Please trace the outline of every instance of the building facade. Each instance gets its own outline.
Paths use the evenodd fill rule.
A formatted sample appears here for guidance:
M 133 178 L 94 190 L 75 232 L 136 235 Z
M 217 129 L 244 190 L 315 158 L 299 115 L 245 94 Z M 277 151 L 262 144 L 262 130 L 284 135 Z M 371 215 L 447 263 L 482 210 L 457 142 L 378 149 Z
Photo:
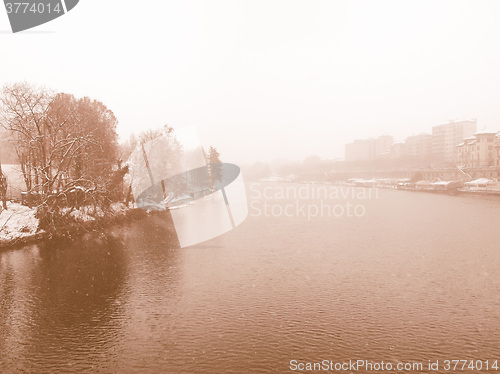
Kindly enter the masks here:
M 368 161 L 372 159 L 374 154 L 374 150 L 373 143 L 371 139 L 356 139 L 352 143 L 346 144 L 345 149 L 345 160 L 350 162 L 361 161 Z
M 404 142 L 394 142 L 391 147 L 390 158 L 393 160 L 398 160 L 406 156 L 407 152 L 406 143 Z
M 438 163 L 455 164 L 458 160 L 458 153 L 457 144 L 460 144 L 464 139 L 472 137 L 477 132 L 477 125 L 476 120 L 467 120 L 469 121 L 452 122 L 445 124 L 432 127 L 432 149 L 433 157 Z
M 405 143 L 405 147 L 406 155 L 412 158 L 417 158 L 422 160 L 426 159 L 432 155 L 433 138 L 431 134 L 421 133 L 423 134 L 415 135 L 406 138 Z
M 497 135 L 496 144 L 496 146 L 495 147 L 497 156 L 496 157 L 497 162 L 496 166 L 500 168 L 500 135 Z
M 471 137 L 465 138 L 457 147 L 458 160 L 457 161 L 457 166 L 461 168 L 475 168 L 496 167 L 500 166 L 500 139 L 497 132 L 482 131 L 475 134 Z
M 394 140 L 392 136 L 385 135 L 379 137 L 374 140 L 375 144 L 375 156 L 374 154 L 375 159 L 382 158 L 385 154 L 390 154 L 391 150 L 391 147 L 394 142 Z
M 394 137 L 385 135 L 377 138 L 361 139 L 354 140 L 352 143 L 346 144 L 345 149 L 345 160 L 350 162 L 361 161 L 373 161 L 377 159 L 382 158 L 384 154 L 390 153 Z

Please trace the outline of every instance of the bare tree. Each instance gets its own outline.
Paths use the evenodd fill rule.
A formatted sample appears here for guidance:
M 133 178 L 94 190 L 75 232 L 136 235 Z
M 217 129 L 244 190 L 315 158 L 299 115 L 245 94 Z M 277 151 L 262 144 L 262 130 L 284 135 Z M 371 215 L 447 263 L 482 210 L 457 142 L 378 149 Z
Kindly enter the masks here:
M 22 83 L 4 87 L 0 102 L 0 111 L 5 127 L 13 136 L 13 140 L 26 185 L 28 197 L 35 197 L 38 204 L 43 205 L 45 210 L 53 211 L 60 196 L 65 196 L 76 188 L 80 190 L 105 193 L 107 184 L 110 179 L 116 164 L 117 148 L 116 119 L 112 112 L 99 102 L 88 98 L 77 99 L 72 95 L 54 92 Z
M 136 198 L 143 192 L 156 185 L 161 186 L 162 194 L 162 199 L 166 201 L 182 193 L 185 189 L 182 181 L 177 178 L 170 178 L 184 171 L 182 160 L 186 157 L 183 157 L 184 150 L 176 137 L 174 130 L 166 124 L 162 128 L 151 130 L 146 130 L 139 135 L 138 140 L 134 139 L 137 143 L 128 160 L 130 166 L 131 190 Z
M 64 171 L 71 158 L 84 141 L 84 137 L 75 136 L 66 130 L 72 120 L 72 113 L 68 113 L 62 118 L 53 115 L 58 111 L 56 100 L 57 96 L 51 92 L 43 89 L 36 89 L 26 84 L 17 84 L 12 86 L 6 86 L 1 99 L 3 116 L 6 128 L 13 134 L 15 147 L 19 160 L 28 193 L 37 192 L 44 196 L 49 195 L 55 183 Z

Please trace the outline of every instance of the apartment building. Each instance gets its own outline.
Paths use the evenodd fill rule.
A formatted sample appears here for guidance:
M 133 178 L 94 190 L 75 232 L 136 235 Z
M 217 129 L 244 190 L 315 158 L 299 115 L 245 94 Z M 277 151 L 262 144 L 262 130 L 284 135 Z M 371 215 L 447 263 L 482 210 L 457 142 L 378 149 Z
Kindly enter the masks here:
M 390 153 L 393 142 L 393 137 L 385 135 L 377 138 L 361 139 L 354 140 L 352 143 L 346 144 L 345 149 L 345 161 L 373 161 L 382 157 L 386 154 Z
M 417 158 L 423 160 L 427 158 L 432 154 L 433 138 L 431 134 L 421 133 L 423 134 L 415 135 L 406 138 L 405 143 L 405 151 L 406 155 L 412 158 Z
M 445 124 L 432 127 L 432 151 L 434 159 L 438 162 L 453 164 L 458 161 L 458 153 L 457 144 L 460 144 L 464 139 L 472 137 L 477 132 L 477 125 L 476 120 L 466 120 L 468 121 L 452 122 Z

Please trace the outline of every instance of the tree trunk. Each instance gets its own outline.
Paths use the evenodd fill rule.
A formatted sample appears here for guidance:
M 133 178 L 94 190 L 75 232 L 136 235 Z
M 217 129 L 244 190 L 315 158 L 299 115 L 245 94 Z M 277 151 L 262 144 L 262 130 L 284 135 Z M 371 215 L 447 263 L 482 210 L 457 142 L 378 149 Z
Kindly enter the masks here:
M 2 203 L 3 210 L 7 210 L 7 195 L 6 197 L 7 191 L 7 181 L 5 175 L 3 174 L 1 162 L 0 163 L 0 199 Z

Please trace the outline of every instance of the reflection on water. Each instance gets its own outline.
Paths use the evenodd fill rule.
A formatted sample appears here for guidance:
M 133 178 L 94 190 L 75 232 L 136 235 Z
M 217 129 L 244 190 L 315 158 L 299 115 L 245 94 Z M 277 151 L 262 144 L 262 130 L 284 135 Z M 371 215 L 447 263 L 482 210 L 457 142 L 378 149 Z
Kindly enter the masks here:
M 117 302 L 123 286 L 127 267 L 122 249 L 124 245 L 112 239 L 99 243 L 81 243 L 78 249 L 68 248 L 52 249 L 33 246 L 26 250 L 8 252 L 2 255 L 1 270 L 1 313 L 6 318 L 1 319 L 2 352 L 8 352 L 7 367 L 35 371 L 33 364 L 48 364 L 51 368 L 64 370 L 68 366 L 76 369 L 91 368 L 96 359 L 112 351 L 114 345 L 119 338 L 119 316 L 122 312 Z M 52 357 L 58 357 L 62 360 L 54 365 Z M 87 352 L 84 360 L 77 352 Z
M 0 367 L 2 372 L 82 372 L 146 372 L 195 373 L 288 372 L 291 359 L 302 361 L 364 359 L 392 361 L 420 361 L 452 359 L 498 359 L 500 315 L 500 272 L 498 266 L 500 201 L 402 191 L 382 190 L 378 199 L 363 201 L 366 211 L 365 217 L 317 217 L 309 221 L 301 217 L 250 217 L 239 227 L 223 236 L 193 247 L 180 249 L 170 226 L 157 215 L 116 230 L 107 238 L 96 236 L 59 248 L 35 246 L 0 253 Z M 277 200 L 272 204 L 287 204 L 291 201 Z

